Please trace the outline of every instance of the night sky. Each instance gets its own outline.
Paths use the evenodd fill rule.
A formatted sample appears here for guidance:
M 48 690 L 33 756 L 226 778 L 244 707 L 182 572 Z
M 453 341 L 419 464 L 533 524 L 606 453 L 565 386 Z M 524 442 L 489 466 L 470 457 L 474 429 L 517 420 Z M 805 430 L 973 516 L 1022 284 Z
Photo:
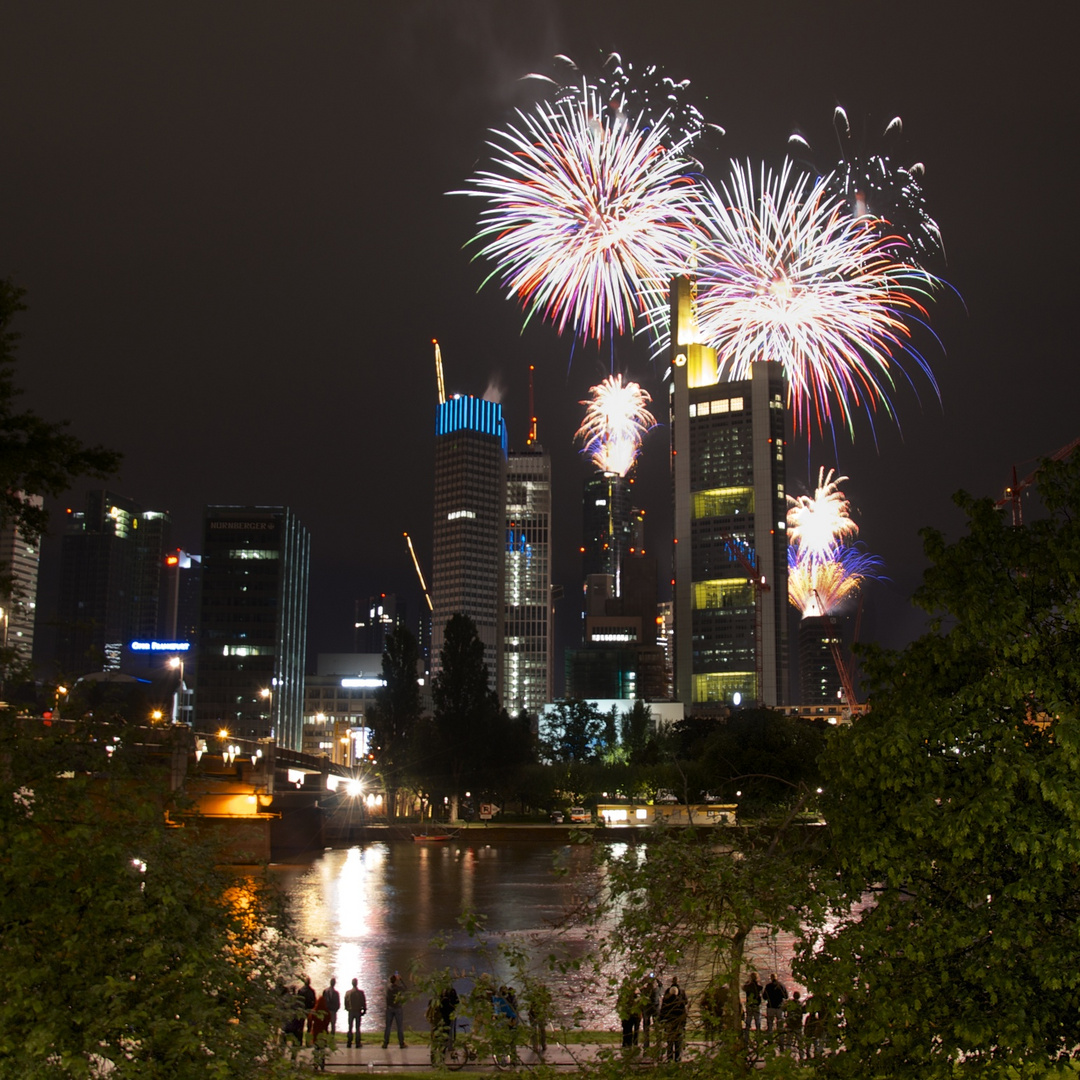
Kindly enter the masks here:
M 526 73 L 551 73 L 558 52 L 593 72 L 610 50 L 692 82 L 686 97 L 728 132 L 702 160 L 715 183 L 732 157 L 780 163 L 792 129 L 807 135 L 824 166 L 835 158 L 832 110 L 840 103 L 872 144 L 894 114 L 904 118 L 901 162 L 925 161 L 927 205 L 943 230 L 948 263 L 942 274 L 964 299 L 942 295 L 931 314 L 944 348 L 926 344 L 942 400 L 922 375 L 894 395 L 901 427 L 879 417 L 876 444 L 868 424 L 789 453 L 791 491 L 823 465 L 841 469 L 867 548 L 883 557 L 890 580 L 867 589 L 861 636 L 898 646 L 919 632 L 924 619 L 907 603 L 923 567 L 920 527 L 960 528 L 949 498 L 956 489 L 999 497 L 1015 463 L 1021 473 L 1080 434 L 1074 325 L 1080 200 L 1075 193 L 1078 100 L 1068 5 L 1048 3 L 835 3 L 441 0 L 85 4 L 19 0 L 5 4 L 0 31 L 0 273 L 28 289 L 18 376 L 29 406 L 126 455 L 112 489 L 174 515 L 177 544 L 198 552 L 204 503 L 289 504 L 312 533 L 311 649 L 350 650 L 353 598 L 397 590 L 417 612 L 420 598 L 401 532 L 409 530 L 430 569 L 435 378 L 430 338 L 441 340 L 448 392 L 501 392 L 513 447 L 525 443 L 528 368 L 535 364 L 540 441 L 554 455 L 556 580 L 567 587 L 560 639 L 568 644 L 580 581 L 580 490 L 588 466 L 571 445 L 589 387 L 614 368 L 643 383 L 666 413 L 666 391 L 644 341 L 625 339 L 599 353 L 536 323 L 521 332 L 522 314 L 469 258 L 479 201 L 447 196 L 485 161 L 484 134 L 541 93 Z M 666 427 L 649 435 L 637 477 L 637 501 L 648 513 L 647 544 L 665 566 L 670 541 Z

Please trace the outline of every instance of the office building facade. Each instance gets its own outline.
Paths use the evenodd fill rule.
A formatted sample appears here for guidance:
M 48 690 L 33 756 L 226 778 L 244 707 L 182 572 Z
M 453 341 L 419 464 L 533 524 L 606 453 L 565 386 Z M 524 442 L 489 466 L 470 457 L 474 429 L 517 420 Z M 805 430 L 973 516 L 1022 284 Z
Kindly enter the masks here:
M 308 588 L 310 550 L 308 532 L 287 506 L 208 506 L 205 512 L 202 563 L 202 586 L 195 694 L 195 728 L 210 733 L 223 728 L 245 738 L 275 738 L 280 745 L 299 751 L 302 746 Z
M 4 648 L 11 651 L 11 663 L 6 667 L 26 667 L 32 663 L 40 560 L 40 545 L 27 540 L 14 523 L 0 525 L 0 563 L 10 578 L 11 587 L 0 615 L 0 639 Z M 41 496 L 23 496 L 23 500 L 39 508 L 43 505 Z
M 505 607 L 502 704 L 511 715 L 525 714 L 538 719 L 543 706 L 553 698 L 553 628 L 551 591 L 551 522 L 552 500 L 550 455 L 535 445 L 524 451 L 510 452 L 507 463 L 505 554 L 504 575 Z
M 698 342 L 688 279 L 676 277 L 671 287 L 672 375 L 670 406 L 674 516 L 674 558 L 675 677 L 677 697 L 689 710 L 755 702 L 773 707 L 787 701 L 787 588 L 785 471 L 786 383 L 780 365 L 764 361 L 753 363 L 750 378 L 736 382 L 719 382 L 716 352 Z
M 147 510 L 133 500 L 105 490 L 89 491 L 82 511 L 69 511 L 61 548 L 61 569 L 57 611 L 57 643 L 55 663 L 64 677 L 78 676 L 94 671 L 119 671 L 125 646 L 133 639 L 157 637 L 161 629 L 164 561 L 170 538 L 169 515 L 163 511 Z
M 465 395 L 452 398 L 437 406 L 434 457 L 434 506 L 432 596 L 432 674 L 437 676 L 447 621 L 456 614 L 464 614 L 473 620 L 484 649 L 484 658 L 493 690 L 502 698 L 502 652 L 504 628 L 504 602 L 503 579 L 506 517 L 505 512 L 507 434 L 500 404 Z

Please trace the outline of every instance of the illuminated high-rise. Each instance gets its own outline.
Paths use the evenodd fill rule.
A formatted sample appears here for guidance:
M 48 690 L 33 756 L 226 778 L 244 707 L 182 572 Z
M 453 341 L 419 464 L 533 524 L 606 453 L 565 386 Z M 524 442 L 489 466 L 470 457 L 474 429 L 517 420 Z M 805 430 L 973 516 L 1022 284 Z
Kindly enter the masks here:
M 0 564 L 10 579 L 10 591 L 0 616 L 0 640 L 4 648 L 12 650 L 13 665 L 29 665 L 32 661 L 40 556 L 40 544 L 28 542 L 14 523 L 5 523 L 0 526 Z M 24 500 L 40 508 L 42 504 L 41 496 L 23 496 Z
M 309 534 L 289 508 L 280 506 L 208 506 L 205 512 L 202 563 L 202 586 L 194 724 L 197 731 L 215 731 L 224 728 L 234 735 L 249 738 L 274 738 L 283 748 L 302 749 L 309 561 Z
M 162 511 L 146 510 L 133 500 L 105 490 L 87 492 L 84 511 L 69 511 L 61 551 L 61 576 L 58 603 L 56 664 L 65 678 L 99 670 L 119 670 L 124 648 L 132 638 L 152 638 L 159 633 L 164 615 L 162 600 L 165 555 L 169 545 L 169 515 Z
M 451 398 L 437 407 L 434 459 L 434 506 L 432 596 L 432 675 L 437 674 L 447 621 L 456 614 L 466 614 L 474 622 L 482 644 L 492 688 L 501 697 L 504 614 L 503 577 L 506 526 L 505 507 L 507 434 L 500 404 L 464 395 Z
M 671 291 L 672 371 L 670 402 L 674 512 L 674 598 L 676 695 L 688 710 L 698 706 L 756 702 L 774 706 L 787 701 L 787 589 L 785 467 L 786 382 L 779 364 L 762 361 L 753 364 L 750 378 L 736 382 L 719 382 L 715 351 L 697 342 L 688 279 L 675 278 Z
M 538 718 L 544 705 L 553 699 L 553 621 L 551 617 L 551 458 L 538 445 L 528 449 L 509 453 L 507 464 L 505 558 L 504 574 L 505 606 L 502 703 L 509 713 L 516 716 L 523 712 Z

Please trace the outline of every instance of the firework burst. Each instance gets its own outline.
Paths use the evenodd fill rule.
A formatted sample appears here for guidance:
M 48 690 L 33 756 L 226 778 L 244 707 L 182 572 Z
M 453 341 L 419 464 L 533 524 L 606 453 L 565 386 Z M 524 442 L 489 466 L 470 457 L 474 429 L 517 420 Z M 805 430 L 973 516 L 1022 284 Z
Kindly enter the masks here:
M 635 463 L 644 435 L 656 425 L 656 420 L 646 407 L 651 401 L 651 396 L 635 382 L 623 383 L 621 374 L 615 374 L 590 389 L 591 399 L 579 403 L 587 407 L 583 423 L 575 435 L 600 470 L 625 476 Z
M 647 311 L 663 311 L 669 278 L 688 264 L 696 221 L 697 188 L 687 159 L 675 150 L 663 116 L 645 130 L 638 121 L 605 122 L 604 110 L 594 87 L 584 86 L 579 97 L 518 112 L 520 124 L 494 133 L 492 168 L 475 174 L 466 193 L 486 200 L 475 242 L 482 245 L 477 253 L 496 264 L 491 275 L 527 310 L 526 323 L 535 315 L 583 339 L 597 340 L 643 327 Z
M 857 535 L 858 527 L 849 515 L 850 503 L 838 486 L 849 478 L 845 476 L 834 477 L 834 469 L 826 474 L 823 466 L 819 471 L 818 484 L 813 496 L 788 496 L 787 531 L 789 545 L 798 546 L 800 550 L 814 557 L 823 558 L 839 543 Z
M 854 597 L 866 580 L 878 577 L 882 566 L 881 560 L 858 547 L 837 545 L 826 559 L 813 558 L 793 545 L 788 548 L 788 601 L 801 613 L 803 618 L 836 613 L 843 604 Z
M 839 105 L 834 111 L 833 121 L 840 147 L 841 159 L 832 170 L 828 193 L 842 200 L 848 214 L 854 217 L 869 216 L 888 223 L 890 231 L 900 234 L 911 248 L 912 258 L 920 263 L 933 263 L 945 257 L 940 227 L 927 210 L 922 181 L 925 171 L 922 162 L 904 166 L 894 161 L 903 128 L 901 117 L 894 117 L 884 129 L 879 150 L 854 151 L 851 125 L 846 111 Z M 801 135 L 795 134 L 789 140 L 789 146 L 810 150 L 810 145 Z
M 738 380 L 749 378 L 753 361 L 767 358 L 782 363 L 789 381 L 789 402 L 798 430 L 824 429 L 838 418 L 851 433 L 853 410 L 864 407 L 871 413 L 881 406 L 890 416 L 898 354 L 912 358 L 937 390 L 928 364 L 911 343 L 910 321 L 925 322 L 924 302 L 940 283 L 937 278 L 894 254 L 901 242 L 882 234 L 875 219 L 847 216 L 839 199 L 828 196 L 829 177 L 816 181 L 796 175 L 789 160 L 777 174 L 763 167 L 756 184 L 750 169 L 735 163 L 729 184 L 707 189 L 699 218 L 702 230 L 698 253 L 698 321 L 703 339 L 717 350 L 722 377 Z

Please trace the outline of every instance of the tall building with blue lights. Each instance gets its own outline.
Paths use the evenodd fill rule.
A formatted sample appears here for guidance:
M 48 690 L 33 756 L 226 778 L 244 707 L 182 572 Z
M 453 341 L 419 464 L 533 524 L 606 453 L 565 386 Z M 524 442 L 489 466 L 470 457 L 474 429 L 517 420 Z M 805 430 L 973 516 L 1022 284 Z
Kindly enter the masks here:
M 507 433 L 500 404 L 461 394 L 437 406 L 434 464 L 434 507 L 432 597 L 432 673 L 437 675 L 447 622 L 455 614 L 464 614 L 472 618 L 484 647 L 484 656 L 492 686 L 502 700 L 504 617 L 505 500 L 507 457 Z
M 523 712 L 538 719 L 544 705 L 553 700 L 553 624 L 551 608 L 551 458 L 537 444 L 525 450 L 511 452 L 508 457 L 506 493 L 505 612 L 502 703 L 509 713 L 516 716 Z

